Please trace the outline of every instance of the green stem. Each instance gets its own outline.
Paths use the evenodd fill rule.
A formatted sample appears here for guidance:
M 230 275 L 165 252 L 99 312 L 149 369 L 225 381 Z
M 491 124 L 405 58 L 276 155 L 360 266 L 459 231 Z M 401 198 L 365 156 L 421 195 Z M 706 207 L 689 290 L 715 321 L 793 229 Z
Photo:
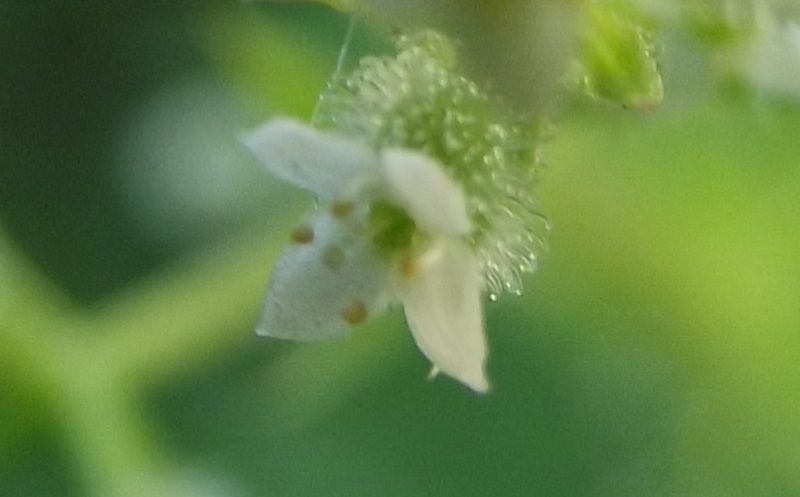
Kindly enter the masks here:
M 72 358 L 71 364 L 81 368 L 64 371 L 63 389 L 56 401 L 63 415 L 62 425 L 64 439 L 77 461 L 89 494 L 100 497 L 127 497 L 153 495 L 149 490 L 163 480 L 162 473 L 163 462 L 147 430 L 140 421 L 131 398 L 131 391 L 107 374 L 105 365 L 91 355 L 80 361 L 80 353 Z
M 139 422 L 132 398 L 148 384 L 163 379 L 180 370 L 218 356 L 221 351 L 245 341 L 256 318 L 268 268 L 278 243 L 250 236 L 215 249 L 120 294 L 105 304 L 78 314 L 64 297 L 56 292 L 19 253 L 0 240 L 0 265 L 6 298 L 0 301 L 0 369 L 3 381 L 10 384 L 12 391 L 24 391 L 43 418 L 60 426 L 67 446 L 73 451 L 90 495 L 109 497 L 151 496 L 157 487 L 168 483 L 160 469 L 163 465 L 145 427 Z
M 25 392 L 25 404 L 21 407 L 38 412 L 47 409 L 37 399 L 53 398 L 58 389 L 59 364 L 62 359 L 61 351 L 67 344 L 60 341 L 72 328 L 65 325 L 69 320 L 71 303 L 37 272 L 33 266 L 0 232 L 0 382 L 9 385 L 11 392 Z M 53 330 L 52 334 L 42 330 Z
M 241 344 L 252 337 L 251 331 L 256 321 L 265 289 L 268 269 L 278 249 L 277 240 L 251 235 L 223 247 L 218 247 L 128 290 L 96 309 L 89 315 L 92 325 L 106 337 L 100 352 L 115 375 L 137 388 L 153 383 L 219 356 L 220 352 Z

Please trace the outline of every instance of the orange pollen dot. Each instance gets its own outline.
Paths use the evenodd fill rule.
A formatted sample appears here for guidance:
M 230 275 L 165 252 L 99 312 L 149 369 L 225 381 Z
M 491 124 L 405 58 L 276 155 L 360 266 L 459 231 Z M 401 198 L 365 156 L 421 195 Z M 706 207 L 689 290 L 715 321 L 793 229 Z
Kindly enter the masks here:
M 312 228 L 306 225 L 302 225 L 293 229 L 290 236 L 291 240 L 295 243 L 302 244 L 306 244 L 311 243 L 314 239 L 314 232 Z
M 402 277 L 406 278 L 410 278 L 414 277 L 417 273 L 419 269 L 419 262 L 417 258 L 410 256 L 406 256 L 401 259 L 398 266 L 398 269 Z
M 336 218 L 341 219 L 346 217 L 352 212 L 353 208 L 353 203 L 347 200 L 336 200 L 331 204 L 330 211 L 332 215 Z
M 368 312 L 363 302 L 359 301 L 355 301 L 341 311 L 341 316 L 349 325 L 354 326 L 363 323 L 367 318 Z

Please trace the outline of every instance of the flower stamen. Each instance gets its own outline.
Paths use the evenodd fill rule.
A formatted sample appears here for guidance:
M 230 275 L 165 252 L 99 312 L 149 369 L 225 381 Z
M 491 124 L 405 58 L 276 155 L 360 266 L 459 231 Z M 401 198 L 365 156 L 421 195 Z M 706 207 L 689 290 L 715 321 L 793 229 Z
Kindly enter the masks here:
M 314 239 L 314 232 L 312 228 L 306 225 L 301 225 L 293 229 L 290 235 L 291 241 L 298 244 L 303 244 L 303 245 L 311 243 Z
M 341 316 L 350 326 L 356 326 L 367 320 L 368 312 L 364 303 L 360 301 L 355 301 L 341 311 Z
M 352 211 L 354 207 L 353 203 L 351 201 L 343 199 L 333 201 L 330 207 L 330 211 L 332 216 L 338 219 L 342 219 L 348 216 Z
M 321 259 L 322 263 L 329 269 L 334 270 L 338 269 L 344 264 L 346 256 L 339 246 L 331 245 L 325 248 L 322 254 Z
M 398 266 L 398 270 L 401 276 L 406 279 L 409 279 L 413 277 L 418 273 L 419 269 L 419 259 L 415 257 L 409 256 L 404 256 L 399 262 Z

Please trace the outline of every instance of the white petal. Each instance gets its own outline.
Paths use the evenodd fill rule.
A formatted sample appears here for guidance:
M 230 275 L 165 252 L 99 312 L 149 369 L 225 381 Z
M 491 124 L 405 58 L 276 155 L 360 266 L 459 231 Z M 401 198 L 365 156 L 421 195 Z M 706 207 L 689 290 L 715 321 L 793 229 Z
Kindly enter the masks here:
M 360 187 L 358 182 L 377 168 L 378 161 L 377 154 L 366 145 L 331 134 L 324 133 L 291 119 L 280 118 L 268 122 L 241 139 L 242 143 L 247 146 L 258 159 L 262 161 L 270 172 L 284 180 L 311 191 L 326 199 L 349 194 L 352 189 Z
M 348 221 L 336 218 L 327 213 L 316 213 L 307 224 L 299 226 L 292 235 L 292 245 L 286 248 L 273 269 L 263 310 L 256 332 L 263 336 L 304 341 L 316 341 L 345 335 L 349 329 L 382 311 L 388 303 L 388 264 L 375 251 L 371 243 L 360 234 L 357 226 Z
M 486 392 L 489 386 L 485 373 L 487 349 L 484 334 L 481 301 L 481 280 L 477 261 L 467 245 L 457 240 L 443 240 L 420 260 L 418 268 L 411 274 L 404 277 L 400 286 L 400 297 L 404 305 L 406 317 L 417 345 L 436 368 L 462 382 L 477 392 Z
M 466 208 L 464 196 L 458 185 L 448 177 L 437 162 L 421 153 L 405 150 L 391 149 L 384 152 L 381 157 L 381 171 L 383 175 L 384 186 L 388 191 L 390 199 L 405 209 L 420 228 L 431 233 L 454 235 L 463 235 L 469 233 L 471 227 Z

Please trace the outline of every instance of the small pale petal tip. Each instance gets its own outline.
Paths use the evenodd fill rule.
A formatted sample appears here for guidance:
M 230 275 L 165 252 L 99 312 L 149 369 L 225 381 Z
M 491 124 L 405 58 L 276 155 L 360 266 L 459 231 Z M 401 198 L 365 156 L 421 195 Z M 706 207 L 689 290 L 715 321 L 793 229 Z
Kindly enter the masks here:
M 254 129 L 243 133 L 239 135 L 239 141 L 259 158 L 266 148 L 273 144 L 283 141 L 304 132 L 306 128 L 303 124 L 293 119 L 283 117 L 279 117 L 267 121 Z
M 486 394 L 490 389 L 490 385 L 486 377 L 485 373 L 482 371 L 474 375 L 466 376 L 468 375 L 459 375 L 461 376 L 449 375 L 474 392 L 478 394 Z M 427 380 L 431 381 L 437 378 L 442 372 L 436 365 L 432 365 L 431 369 L 427 376 Z
M 255 334 L 260 337 L 270 337 L 272 336 L 269 332 L 265 327 L 260 326 L 255 328 Z
M 481 361 L 481 365 L 475 364 L 470 367 L 459 368 L 459 371 L 452 371 L 450 375 L 476 393 L 481 394 L 487 393 L 490 389 L 490 384 L 487 378 L 485 366 L 485 362 Z
M 480 377 L 467 380 L 467 379 L 462 380 L 468 387 L 476 393 L 481 394 L 487 393 L 490 389 L 490 385 L 486 377 L 482 375 Z

